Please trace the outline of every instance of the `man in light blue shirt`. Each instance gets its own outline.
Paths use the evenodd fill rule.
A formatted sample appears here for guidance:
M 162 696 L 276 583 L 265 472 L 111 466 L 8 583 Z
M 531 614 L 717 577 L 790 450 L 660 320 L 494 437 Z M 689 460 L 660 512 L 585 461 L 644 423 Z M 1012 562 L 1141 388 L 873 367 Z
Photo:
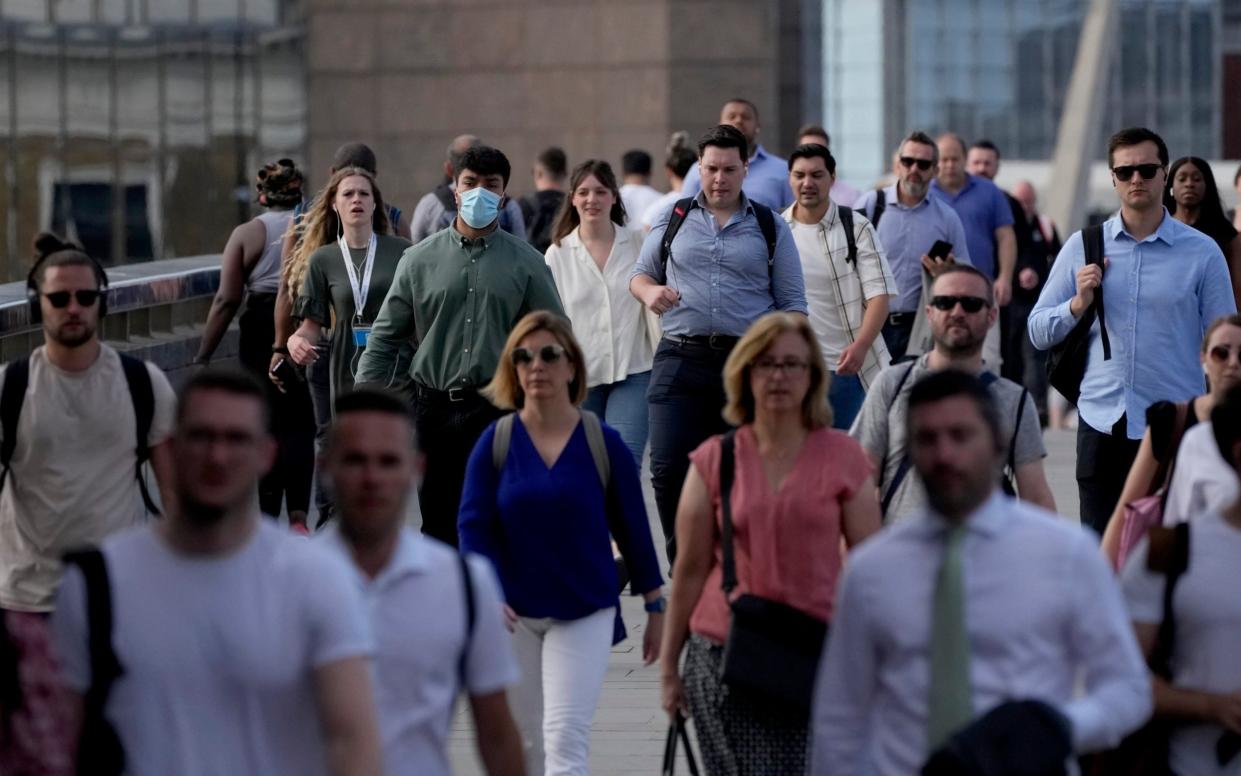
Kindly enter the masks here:
M 1119 131 L 1109 142 L 1109 166 L 1121 203 L 1120 212 L 1103 225 L 1105 268 L 1085 266 L 1082 233 L 1073 234 L 1065 243 L 1029 319 L 1030 339 L 1038 349 L 1048 350 L 1064 340 L 1092 302 L 1101 283 L 1104 290 L 1104 314 L 1112 355 L 1105 361 L 1097 318 L 1090 330 L 1090 347 L 1078 405 L 1077 475 L 1082 521 L 1102 533 L 1117 503 L 1146 426 L 1146 409 L 1157 400 L 1186 401 L 1206 391 L 1198 354 L 1205 328 L 1217 317 L 1236 312 L 1227 265 L 1216 243 L 1204 234 L 1171 218 L 1162 203 L 1169 154 L 1161 137 L 1143 127 Z
M 971 255 L 961 220 L 952 207 L 930 194 L 930 184 L 938 172 L 939 152 L 933 140 L 924 132 L 914 131 L 903 141 L 898 151 L 895 169 L 898 180 L 893 186 L 864 194 L 854 206 L 871 220 L 890 264 L 900 294 L 890 302 L 888 320 L 882 332 L 893 362 L 902 360 L 906 355 L 917 311 L 923 306 L 923 268 L 932 273 L 944 263 L 957 262 L 971 264 Z M 938 239 L 952 245 L 947 261 L 934 261 L 927 255 Z
M 650 472 L 670 562 L 674 560 L 675 513 L 689 463 L 687 455 L 706 439 L 729 428 L 720 414 L 725 403 L 722 375 L 723 365 L 736 341 L 760 316 L 776 310 L 808 313 L 799 254 L 787 224 L 777 214 L 743 194 L 748 144 L 743 134 L 731 125 L 720 125 L 708 131 L 699 142 L 699 167 L 706 186 L 690 203 L 671 243 L 665 267 L 660 253 L 673 210 L 659 217 L 647 236 L 630 278 L 630 293 L 661 318 L 663 337 L 655 353 L 648 394 L 650 435 Z M 775 242 L 770 248 L 761 222 L 767 221 Z
M 1152 702 L 1149 679 L 1114 575 L 1087 532 L 1050 512 L 1008 498 L 995 490 L 1004 442 L 991 392 L 979 378 L 964 372 L 945 369 L 916 382 L 908 397 L 907 435 L 913 469 L 926 486 L 928 508 L 863 543 L 846 566 L 815 691 L 810 772 L 819 776 L 902 776 L 919 772 L 930 757 L 951 759 L 951 751 L 974 746 L 1045 759 L 1048 773 L 1067 762 L 1070 756 L 1110 748 L 1150 717 Z M 1012 713 L 1052 723 L 1015 730 L 999 720 Z M 999 761 L 994 772 L 1014 772 L 1015 765 Z
M 782 211 L 793 203 L 794 197 L 788 182 L 788 168 L 785 160 L 766 151 L 757 141 L 761 129 L 757 107 L 747 99 L 735 98 L 725 103 L 721 110 L 720 123 L 737 128 L 745 137 L 751 154 L 748 158 L 748 166 L 742 189 L 746 196 L 778 212 Z M 694 197 L 702 189 L 700 172 L 697 166 L 692 166 L 683 182 L 682 197 Z

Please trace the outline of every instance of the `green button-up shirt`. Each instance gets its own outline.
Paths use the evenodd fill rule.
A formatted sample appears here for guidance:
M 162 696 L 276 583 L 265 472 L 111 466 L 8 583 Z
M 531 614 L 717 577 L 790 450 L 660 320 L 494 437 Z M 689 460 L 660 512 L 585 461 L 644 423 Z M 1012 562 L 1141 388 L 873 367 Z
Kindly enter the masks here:
M 450 226 L 405 251 L 397 268 L 395 278 L 375 320 L 355 378 L 357 383 L 384 382 L 403 344 L 413 341 L 417 348 L 409 370 L 413 380 L 438 391 L 458 387 L 481 388 L 491 380 L 510 329 L 528 312 L 543 309 L 565 314 L 550 271 L 542 255 L 520 239 L 498 229 L 474 241 L 463 236 Z

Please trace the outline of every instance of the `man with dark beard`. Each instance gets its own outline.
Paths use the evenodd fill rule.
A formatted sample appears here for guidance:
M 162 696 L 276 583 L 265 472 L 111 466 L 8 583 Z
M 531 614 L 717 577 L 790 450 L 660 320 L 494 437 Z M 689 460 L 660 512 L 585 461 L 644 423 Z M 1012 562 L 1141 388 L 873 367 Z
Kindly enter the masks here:
M 36 612 L 49 612 L 61 574 L 60 556 L 69 549 L 96 544 L 113 533 L 136 524 L 153 508 L 139 464 L 149 455 L 167 507 L 172 461 L 166 440 L 172 428 L 176 397 L 164 374 L 154 365 L 125 357 L 99 340 L 98 330 L 106 305 L 106 275 L 102 267 L 78 247 L 45 233 L 36 240 L 36 261 L 27 281 L 32 323 L 42 323 L 45 343 L 26 358 L 5 364 L 1 380 L 0 463 L 5 464 L 0 497 L 0 608 Z M 147 430 L 139 445 L 139 427 Z
M 885 523 L 910 515 L 926 505 L 926 494 L 923 484 L 911 469 L 906 421 L 910 388 L 928 373 L 946 369 L 956 369 L 978 376 L 988 386 L 1000 412 L 1004 463 L 1021 499 L 1054 511 L 1055 503 L 1045 476 L 1042 460 L 1046 455 L 1037 413 L 1026 389 L 983 369 L 982 352 L 986 336 L 998 313 L 994 303 L 992 281 L 972 266 L 952 265 L 942 270 L 932 285 L 927 312 L 934 342 L 932 351 L 911 363 L 894 365 L 880 374 L 868 393 L 851 432 L 871 456 L 877 471 Z
M 115 730 L 124 751 L 125 773 L 135 776 L 171 774 L 380 774 L 380 748 L 370 671 L 372 647 L 358 584 L 346 565 L 323 549 L 262 519 L 255 496 L 258 479 L 271 467 L 276 453 L 264 387 L 250 373 L 207 370 L 194 376 L 183 389 L 172 446 L 175 456 L 178 509 L 159 522 L 107 539 L 95 561 L 71 567 L 58 595 L 53 627 L 67 687 L 82 711 L 98 713 Z M 113 656 L 122 671 L 112 684 L 94 669 L 112 662 L 100 656 L 100 602 L 108 602 Z

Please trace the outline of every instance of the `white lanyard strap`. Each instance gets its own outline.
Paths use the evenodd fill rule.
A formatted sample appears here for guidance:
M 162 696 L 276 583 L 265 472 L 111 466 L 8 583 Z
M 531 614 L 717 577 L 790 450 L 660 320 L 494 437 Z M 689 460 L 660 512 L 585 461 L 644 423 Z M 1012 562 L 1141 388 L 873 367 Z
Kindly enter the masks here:
M 350 251 L 343 234 L 337 239 L 342 255 L 349 280 L 355 304 L 355 316 L 356 320 L 362 320 L 369 291 L 377 244 L 377 238 L 372 231 L 363 268 L 361 283 L 359 283 L 357 269 L 353 263 Z

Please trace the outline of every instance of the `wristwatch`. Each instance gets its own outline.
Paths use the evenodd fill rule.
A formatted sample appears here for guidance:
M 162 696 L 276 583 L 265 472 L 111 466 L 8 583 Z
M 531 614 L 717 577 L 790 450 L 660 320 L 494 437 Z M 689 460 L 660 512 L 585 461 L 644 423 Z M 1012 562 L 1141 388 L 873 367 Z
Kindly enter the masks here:
M 662 614 L 666 612 L 667 608 L 667 598 L 661 594 L 656 600 L 645 602 L 644 608 L 647 613 L 656 614 Z

